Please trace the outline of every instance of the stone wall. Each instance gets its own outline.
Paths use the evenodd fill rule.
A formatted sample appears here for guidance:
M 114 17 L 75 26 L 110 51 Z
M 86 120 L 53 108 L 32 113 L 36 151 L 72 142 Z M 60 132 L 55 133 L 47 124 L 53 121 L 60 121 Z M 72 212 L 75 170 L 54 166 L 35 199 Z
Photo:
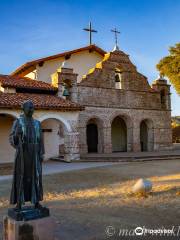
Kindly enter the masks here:
M 76 70 L 66 66 L 61 67 L 54 76 L 56 75 L 59 90 L 57 95 L 62 96 L 63 90 L 63 83 L 67 85 L 70 95 L 68 98 L 72 101 L 77 102 L 85 107 L 85 111 L 80 112 L 79 124 L 80 144 L 81 153 L 87 153 L 88 149 L 87 144 L 87 133 L 86 135 L 87 124 L 90 122 L 96 125 L 98 129 L 98 144 L 95 149 L 98 149 L 98 153 L 112 153 L 111 127 L 114 117 L 120 116 L 126 124 L 127 130 L 127 145 L 126 147 L 127 151 L 140 151 L 142 148 L 142 138 L 140 142 L 140 125 L 143 120 L 146 127 L 146 137 L 148 142 L 146 145 L 148 151 L 168 149 L 171 148 L 171 117 L 170 92 L 170 88 L 166 81 L 161 78 L 156 80 L 151 87 L 148 82 L 146 77 L 137 71 L 136 67 L 130 60 L 128 55 L 121 51 L 117 50 L 106 54 L 103 60 L 95 65 L 81 80 L 77 80 Z M 97 132 L 95 136 L 97 141 Z
M 132 109 L 151 109 L 155 110 L 161 109 L 170 110 L 169 86 L 164 79 L 157 80 L 152 87 L 148 84 L 147 78 L 137 71 L 135 66 L 132 63 L 129 58 L 129 56 L 121 51 L 115 51 L 109 53 L 105 55 L 104 59 L 100 63 L 96 64 L 95 68 L 91 69 L 78 85 L 77 96 L 78 102 L 87 106 L 98 106 L 111 107 Z M 162 104 L 161 100 L 162 100 L 161 94 L 162 88 L 165 90 L 165 97 L 166 104 Z M 119 74 L 119 78 L 121 89 L 116 89 L 116 75 Z
M 157 109 L 155 110 L 161 109 L 160 95 L 158 92 L 148 91 L 150 92 L 144 91 L 137 91 L 120 89 L 102 88 L 82 86 L 78 86 L 78 103 L 79 103 L 86 106 L 95 106 L 108 107 L 112 107 L 130 109 L 132 108 L 137 109 L 137 108 L 144 109 Z
M 139 73 L 136 68 L 131 62 L 128 55 L 120 51 L 114 51 L 105 55 L 104 59 L 93 68 L 88 73 L 77 86 L 77 95 L 78 103 L 82 104 L 86 106 L 86 110 L 80 113 L 79 127 L 80 137 L 80 145 L 81 153 L 87 153 L 87 146 L 86 125 L 91 118 L 96 124 L 99 130 L 100 134 L 98 132 L 98 152 L 103 153 L 111 153 L 112 149 L 111 128 L 113 119 L 117 116 L 120 116 L 126 124 L 127 130 L 127 151 L 141 151 L 142 147 L 142 138 L 140 141 L 140 125 L 143 120 L 147 128 L 147 151 L 155 151 L 171 149 L 172 145 L 171 120 L 170 87 L 165 79 L 161 78 L 161 77 L 155 81 L 151 87 L 148 82 L 146 77 Z M 120 84 L 118 85 L 120 89 L 116 89 L 116 80 L 119 80 Z M 115 78 L 117 74 L 119 78 Z
M 93 119 L 97 122 L 101 123 L 102 128 L 98 130 L 101 131 L 101 139 L 99 139 L 100 148 L 98 148 L 100 153 L 112 153 L 111 126 L 112 122 L 115 117 L 119 116 L 125 121 L 127 128 L 127 151 L 134 151 L 136 152 L 141 150 L 140 145 L 140 125 L 143 120 L 146 120 L 148 124 L 149 134 L 149 151 L 169 150 L 172 146 L 171 121 L 171 115 L 170 111 L 151 110 L 129 109 L 106 108 L 104 107 L 86 107 L 86 110 L 80 113 L 79 121 L 80 143 L 80 150 L 81 154 L 87 153 L 87 145 L 86 126 L 89 120 Z
M 115 74 L 118 73 L 120 74 L 122 83 L 123 89 L 129 90 L 146 91 L 150 91 L 152 90 L 147 80 L 147 78 L 137 71 L 136 68 L 130 60 L 128 55 L 121 51 L 114 51 L 105 55 L 104 59 L 101 62 L 97 63 L 95 67 L 89 70 L 89 73 L 84 76 L 82 80 L 79 84 L 79 86 L 99 87 L 104 88 L 115 88 Z

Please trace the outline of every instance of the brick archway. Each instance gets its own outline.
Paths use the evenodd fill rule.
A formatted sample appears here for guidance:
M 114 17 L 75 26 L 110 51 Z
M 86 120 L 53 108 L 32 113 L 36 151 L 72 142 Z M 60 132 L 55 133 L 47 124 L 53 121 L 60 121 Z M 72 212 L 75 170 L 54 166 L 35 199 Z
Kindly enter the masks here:
M 112 151 L 113 153 L 113 148 L 112 143 L 113 145 L 112 136 L 112 125 L 114 120 L 119 118 L 120 120 L 121 118 L 121 123 L 122 129 L 121 129 L 124 135 L 124 141 L 126 141 L 126 146 L 125 143 L 123 148 L 125 152 L 126 151 L 129 152 L 133 150 L 133 124 L 132 120 L 130 116 L 124 113 L 115 112 L 110 118 L 111 134 L 111 141 Z
M 143 119 L 142 121 L 141 119 L 140 126 L 140 139 L 141 151 L 153 151 L 154 149 L 154 134 L 153 121 L 150 119 Z
M 117 116 L 112 122 L 111 126 L 111 130 L 112 152 L 126 152 L 127 150 L 127 129 L 126 122 L 121 117 Z
M 61 116 L 57 114 L 46 114 L 39 118 L 40 121 L 43 128 L 43 123 L 46 123 L 44 127 L 46 127 L 48 131 L 46 135 L 51 134 L 51 136 L 49 136 L 49 140 L 45 139 L 46 145 L 48 145 L 44 147 L 48 148 L 47 147 L 51 150 L 51 154 L 45 156 L 48 158 L 53 157 L 63 156 L 65 161 L 70 162 L 68 161 L 74 160 L 78 160 L 80 156 L 79 149 L 79 134 L 78 132 L 73 130 L 72 124 Z M 54 148 L 53 146 L 54 143 Z
M 102 153 L 103 151 L 103 123 L 99 118 L 95 117 L 96 118 L 90 118 L 86 123 L 86 136 L 87 152 L 93 152 Z

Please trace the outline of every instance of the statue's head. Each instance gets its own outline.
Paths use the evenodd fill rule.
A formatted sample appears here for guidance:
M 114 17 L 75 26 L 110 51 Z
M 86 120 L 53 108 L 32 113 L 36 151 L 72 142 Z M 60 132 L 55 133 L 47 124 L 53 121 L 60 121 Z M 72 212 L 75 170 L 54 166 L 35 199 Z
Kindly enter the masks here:
M 28 100 L 29 101 L 25 101 L 22 106 L 24 113 L 27 117 L 32 117 L 32 116 L 34 112 L 34 105 L 32 101 Z

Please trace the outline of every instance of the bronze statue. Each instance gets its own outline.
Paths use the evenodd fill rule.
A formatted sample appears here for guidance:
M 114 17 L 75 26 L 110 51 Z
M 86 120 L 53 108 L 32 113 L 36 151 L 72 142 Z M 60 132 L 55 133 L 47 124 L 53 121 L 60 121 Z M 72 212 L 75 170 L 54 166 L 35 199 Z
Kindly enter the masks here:
M 18 119 L 14 121 L 12 129 L 10 135 L 10 142 L 13 147 L 16 148 L 14 171 L 13 181 L 11 194 L 10 201 L 11 204 L 16 204 L 16 209 L 20 211 L 25 202 L 31 202 L 34 206 L 36 210 L 42 207 L 39 202 L 43 200 L 42 174 L 42 165 L 44 150 L 43 138 L 42 133 L 40 122 L 32 117 L 34 110 L 34 106 L 32 101 L 26 101 L 23 105 L 23 110 L 24 114 L 20 115 Z

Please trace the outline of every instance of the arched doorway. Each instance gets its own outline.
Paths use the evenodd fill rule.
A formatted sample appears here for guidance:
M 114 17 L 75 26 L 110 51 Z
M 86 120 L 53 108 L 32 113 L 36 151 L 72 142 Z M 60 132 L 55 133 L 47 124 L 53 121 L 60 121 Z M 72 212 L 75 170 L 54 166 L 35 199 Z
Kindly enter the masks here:
M 63 123 L 56 119 L 52 118 L 49 118 L 41 122 L 42 131 L 44 136 L 45 154 L 45 160 L 47 160 L 53 157 L 57 157 L 64 154 L 64 134 L 65 128 L 63 124 Z
M 140 139 L 141 151 L 148 151 L 148 129 L 147 125 L 145 121 L 142 121 L 140 125 Z
M 122 118 L 118 116 L 112 122 L 111 128 L 112 146 L 112 151 L 115 152 L 126 152 L 127 150 L 127 127 L 125 122 Z
M 153 128 L 153 124 L 151 120 L 147 119 L 146 119 L 142 121 L 141 120 L 140 127 L 140 139 L 141 151 L 153 151 L 154 145 L 154 141 Z
M 97 153 L 98 151 L 98 128 L 96 124 L 95 123 L 91 123 L 91 122 L 87 124 L 86 135 L 87 135 L 87 139 L 88 153 L 94 153 L 92 152 Z
M 10 145 L 9 141 L 9 137 L 13 123 L 15 119 L 16 118 L 12 116 L 7 114 L 2 114 L 1 112 L 0 117 L 0 163 L 5 163 L 12 162 L 14 161 L 15 149 Z

